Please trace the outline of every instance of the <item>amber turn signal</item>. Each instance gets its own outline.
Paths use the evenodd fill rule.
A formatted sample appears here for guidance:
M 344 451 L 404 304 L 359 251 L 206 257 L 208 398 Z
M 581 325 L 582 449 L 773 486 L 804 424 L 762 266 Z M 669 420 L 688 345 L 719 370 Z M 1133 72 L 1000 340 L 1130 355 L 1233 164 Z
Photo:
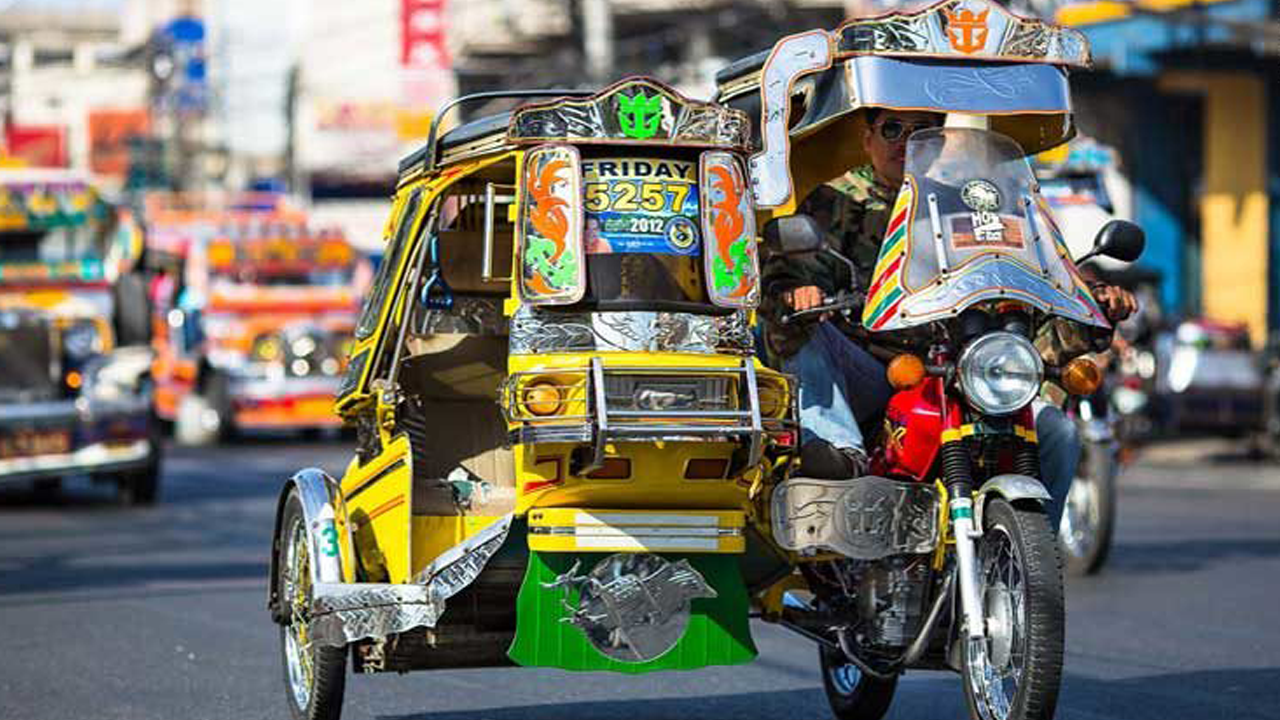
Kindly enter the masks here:
M 923 361 L 917 356 L 910 354 L 899 354 L 889 364 L 887 370 L 887 378 L 890 385 L 897 390 L 904 390 L 914 387 L 922 382 L 925 376 L 925 367 Z
M 1061 373 L 1061 381 L 1063 388 L 1072 394 L 1081 396 L 1093 394 L 1102 383 L 1102 373 L 1098 366 L 1092 359 L 1085 357 L 1077 357 L 1069 362 L 1063 369 Z
M 549 416 L 559 412 L 562 405 L 562 397 L 559 387 L 549 382 L 543 381 L 532 383 L 525 388 L 522 395 L 522 402 L 527 411 L 534 415 L 541 416 Z

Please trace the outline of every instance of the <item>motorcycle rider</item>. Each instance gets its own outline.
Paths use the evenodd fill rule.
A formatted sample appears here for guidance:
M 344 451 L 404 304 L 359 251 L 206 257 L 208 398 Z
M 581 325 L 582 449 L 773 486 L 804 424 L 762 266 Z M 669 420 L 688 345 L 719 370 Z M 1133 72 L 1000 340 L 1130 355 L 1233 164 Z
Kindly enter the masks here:
M 772 258 L 764 270 L 765 345 L 770 355 L 799 380 L 802 435 L 801 464 L 805 475 L 835 479 L 856 477 L 867 473 L 867 456 L 860 426 L 880 416 L 893 391 L 886 379 L 885 364 L 895 353 L 877 346 L 860 324 L 846 323 L 844 332 L 824 317 L 817 323 L 782 325 L 775 319 L 789 310 L 800 311 L 819 306 L 825 297 L 844 289 L 867 289 L 897 191 L 903 180 L 907 140 L 914 131 L 942 126 L 945 116 L 939 113 L 868 109 L 862 145 L 871 161 L 816 189 L 800 204 L 799 212 L 813 216 L 827 231 L 829 244 L 854 264 L 854 278 L 846 264 L 826 254 Z M 1058 407 L 1040 403 L 1035 411 L 1043 480 L 1052 497 L 1050 520 L 1056 528 L 1080 455 L 1081 441 L 1074 425 Z M 1126 318 L 1137 307 L 1133 296 L 1119 287 L 1099 285 L 1092 288 L 1095 298 L 1113 322 Z

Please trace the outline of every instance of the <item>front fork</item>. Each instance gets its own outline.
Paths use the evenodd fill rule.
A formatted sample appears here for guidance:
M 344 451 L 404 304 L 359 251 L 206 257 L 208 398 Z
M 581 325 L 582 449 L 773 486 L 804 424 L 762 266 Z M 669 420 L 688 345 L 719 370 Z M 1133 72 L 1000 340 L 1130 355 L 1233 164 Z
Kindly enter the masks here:
M 971 641 L 984 639 L 985 635 L 985 609 L 982 601 L 979 563 L 976 552 L 976 542 L 982 535 L 982 529 L 975 524 L 974 503 L 974 483 L 969 452 L 963 440 L 963 409 L 960 399 L 944 393 L 943 410 L 943 443 L 940 450 L 943 478 L 948 490 L 950 523 L 954 537 L 961 607 L 964 616 L 967 636 Z M 1015 456 L 1015 471 L 1032 477 L 1040 477 L 1038 454 L 1034 432 L 1034 416 L 1029 407 L 1020 414 L 1017 421 L 1025 430 L 1025 439 Z

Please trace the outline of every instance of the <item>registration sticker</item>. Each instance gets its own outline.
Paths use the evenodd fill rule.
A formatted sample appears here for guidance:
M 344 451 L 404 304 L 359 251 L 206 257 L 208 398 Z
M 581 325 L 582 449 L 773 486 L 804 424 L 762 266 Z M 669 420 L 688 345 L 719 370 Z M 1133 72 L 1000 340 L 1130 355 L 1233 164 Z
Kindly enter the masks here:
M 1021 250 L 1025 248 L 1025 234 L 1023 230 L 1023 221 L 1020 217 L 980 211 L 964 214 L 952 215 L 948 217 L 949 233 L 952 246 L 957 249 L 995 248 L 1013 250 Z
M 651 158 L 600 158 L 583 160 L 585 227 L 585 245 L 587 254 L 640 253 L 697 256 L 701 254 L 700 233 L 698 225 L 700 208 L 697 181 L 698 163 Z

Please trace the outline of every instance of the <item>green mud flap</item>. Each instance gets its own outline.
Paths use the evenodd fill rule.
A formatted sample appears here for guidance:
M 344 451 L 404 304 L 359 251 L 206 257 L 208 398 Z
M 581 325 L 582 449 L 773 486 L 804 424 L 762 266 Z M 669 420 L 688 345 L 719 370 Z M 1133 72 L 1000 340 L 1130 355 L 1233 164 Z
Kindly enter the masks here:
M 749 599 L 741 577 L 737 555 L 681 554 L 662 554 L 663 559 L 674 562 L 685 558 L 715 591 L 718 597 L 692 599 L 688 624 L 680 640 L 662 655 L 644 662 L 627 662 L 608 657 L 593 646 L 582 630 L 566 620 L 571 614 L 562 601 L 566 598 L 566 589 L 544 587 L 572 568 L 575 562 L 581 561 L 580 572 L 586 573 L 610 553 L 545 553 L 531 550 L 524 579 L 518 595 L 516 634 L 507 653 L 511 660 L 522 666 L 552 667 L 575 671 L 610 671 L 626 673 L 643 673 L 662 670 L 691 670 L 708 666 L 741 664 L 752 661 L 757 654 L 749 629 Z M 578 589 L 567 590 L 569 603 L 576 607 L 579 600 Z

